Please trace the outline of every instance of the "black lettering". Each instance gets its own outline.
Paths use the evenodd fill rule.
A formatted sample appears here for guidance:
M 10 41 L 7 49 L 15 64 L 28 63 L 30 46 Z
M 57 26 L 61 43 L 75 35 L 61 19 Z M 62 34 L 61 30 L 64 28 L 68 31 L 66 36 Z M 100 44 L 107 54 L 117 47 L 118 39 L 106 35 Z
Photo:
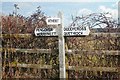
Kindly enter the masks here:
M 48 22 L 58 22 L 58 19 L 49 19 Z

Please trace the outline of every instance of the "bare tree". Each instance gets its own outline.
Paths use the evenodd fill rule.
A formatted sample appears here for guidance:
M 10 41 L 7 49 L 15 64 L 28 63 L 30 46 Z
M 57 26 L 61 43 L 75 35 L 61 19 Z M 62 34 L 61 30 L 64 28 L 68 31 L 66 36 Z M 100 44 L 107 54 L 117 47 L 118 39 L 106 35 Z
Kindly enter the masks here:
M 73 22 L 68 26 L 71 27 L 76 27 L 74 26 L 80 27 L 85 26 L 89 26 L 89 28 L 96 28 L 94 27 L 100 28 L 104 28 L 105 30 L 105 28 L 109 30 L 115 28 L 117 28 L 118 27 L 117 22 L 116 20 L 112 18 L 110 13 L 94 13 L 84 16 L 77 16 L 73 18 L 72 16 L 72 18 Z

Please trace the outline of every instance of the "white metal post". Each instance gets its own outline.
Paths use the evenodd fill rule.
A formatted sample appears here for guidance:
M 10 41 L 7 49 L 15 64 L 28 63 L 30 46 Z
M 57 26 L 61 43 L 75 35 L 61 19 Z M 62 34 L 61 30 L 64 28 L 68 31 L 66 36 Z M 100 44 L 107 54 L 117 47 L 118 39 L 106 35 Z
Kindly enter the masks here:
M 66 78 L 66 74 L 65 63 L 65 46 L 64 42 L 65 44 L 64 37 L 64 30 L 63 19 L 63 15 L 60 11 L 58 14 L 58 16 L 61 20 L 61 24 L 57 26 L 59 27 L 57 29 L 59 41 L 59 65 L 60 75 L 60 79 L 62 80 Z

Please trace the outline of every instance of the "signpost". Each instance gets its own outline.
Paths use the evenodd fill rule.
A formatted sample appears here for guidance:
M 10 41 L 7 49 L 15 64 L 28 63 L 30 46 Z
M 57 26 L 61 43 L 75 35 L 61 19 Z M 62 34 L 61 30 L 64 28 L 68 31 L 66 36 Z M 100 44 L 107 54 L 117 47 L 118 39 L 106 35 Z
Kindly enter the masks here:
M 89 27 L 69 27 L 67 28 L 63 28 L 63 32 L 64 30 L 63 35 L 64 36 L 80 36 L 85 35 L 83 36 L 88 35 L 89 35 L 90 32 Z M 45 28 L 39 28 L 35 29 L 35 35 L 38 36 L 58 36 L 57 29 L 58 28 L 43 27 Z M 58 31 L 60 31 L 59 29 Z
M 47 25 L 56 25 L 61 24 L 61 22 L 60 18 L 53 17 L 55 18 L 48 18 L 46 19 Z
M 52 28 L 48 27 L 50 28 L 46 27 L 44 28 L 39 28 L 35 29 L 35 35 L 38 36 L 57 36 L 58 35 L 55 28 Z
M 65 80 L 66 76 L 65 60 L 65 43 L 64 36 L 74 36 L 72 37 L 77 36 L 84 36 L 89 35 L 90 32 L 89 27 L 85 26 L 81 27 L 72 27 L 64 28 L 63 21 L 63 16 L 61 12 L 58 13 L 58 18 L 48 18 L 46 19 L 47 25 L 57 25 L 57 26 L 56 28 L 48 27 L 40 28 L 36 28 L 34 32 L 35 32 L 35 36 L 58 36 L 59 40 L 59 63 L 60 67 L 59 65 L 60 74 L 60 78 L 61 80 Z

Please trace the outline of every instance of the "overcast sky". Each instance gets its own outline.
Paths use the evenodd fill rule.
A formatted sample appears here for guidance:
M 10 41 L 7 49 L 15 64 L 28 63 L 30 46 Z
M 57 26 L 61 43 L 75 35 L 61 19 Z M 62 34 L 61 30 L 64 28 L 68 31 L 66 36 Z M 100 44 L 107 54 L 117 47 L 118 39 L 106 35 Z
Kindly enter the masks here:
M 2 11 L 0 11 L 1 12 L 7 15 L 10 13 L 12 13 L 14 9 L 14 4 L 18 4 L 19 8 L 18 13 L 24 15 L 24 16 L 28 16 L 35 12 L 37 7 L 40 6 L 41 6 L 42 11 L 48 16 L 56 16 L 58 12 L 58 11 L 62 11 L 64 14 L 64 18 L 65 24 L 69 24 L 71 21 L 71 15 L 78 16 L 84 15 L 92 13 L 106 12 L 110 12 L 115 19 L 117 19 L 118 11 L 117 6 L 118 8 L 118 4 L 117 0 L 104 0 L 106 1 L 100 0 L 92 0 L 92 2 L 89 1 L 91 0 L 74 0 L 74 1 L 74 2 L 70 2 L 71 1 L 73 1 L 73 0 L 67 0 L 66 1 L 69 1 L 67 2 L 65 2 L 62 0 L 50 0 L 52 2 L 47 2 L 48 0 L 39 0 L 43 2 L 35 2 L 37 0 L 29 0 L 29 2 L 20 2 L 20 0 L 16 0 L 17 1 L 15 2 L 12 1 L 16 1 L 14 0 L 4 0 L 2 3 Z M 34 2 L 30 2 L 30 1 L 34 1 Z M 78 2 L 76 2 L 76 1 L 80 1 Z M 23 0 L 26 1 L 28 0 Z M 1 2 L 0 4 L 1 6 Z

